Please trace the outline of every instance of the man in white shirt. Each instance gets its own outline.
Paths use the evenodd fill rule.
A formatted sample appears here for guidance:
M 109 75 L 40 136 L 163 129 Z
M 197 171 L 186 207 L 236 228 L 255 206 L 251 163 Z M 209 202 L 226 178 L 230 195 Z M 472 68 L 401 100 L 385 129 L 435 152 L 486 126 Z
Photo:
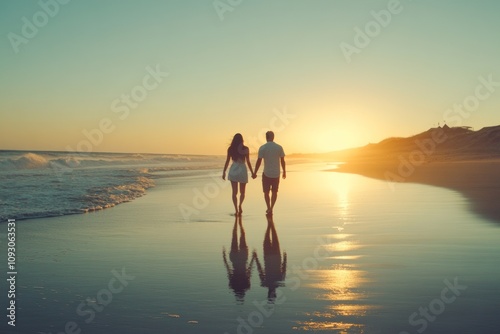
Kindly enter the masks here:
M 265 133 L 267 142 L 259 148 L 257 161 L 254 173 L 251 177 L 255 179 L 263 158 L 264 160 L 264 170 L 262 176 L 262 181 L 264 196 L 267 207 L 266 214 L 272 214 L 277 197 L 280 178 L 280 164 L 283 171 L 282 177 L 285 179 L 286 175 L 285 153 L 282 147 L 274 142 L 274 134 L 271 130 Z

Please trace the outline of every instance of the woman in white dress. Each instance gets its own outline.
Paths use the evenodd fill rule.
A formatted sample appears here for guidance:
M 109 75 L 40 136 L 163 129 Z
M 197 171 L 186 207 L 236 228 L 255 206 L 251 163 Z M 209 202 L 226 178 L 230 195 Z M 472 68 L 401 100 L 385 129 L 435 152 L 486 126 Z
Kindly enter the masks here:
M 228 176 L 229 181 L 231 181 L 232 189 L 232 199 L 235 210 L 235 215 L 242 215 L 242 206 L 245 196 L 245 189 L 248 182 L 248 174 L 245 162 L 250 170 L 252 176 L 253 174 L 253 170 L 249 158 L 249 148 L 245 146 L 242 135 L 238 133 L 234 135 L 234 136 L 230 146 L 227 150 L 227 158 L 224 167 L 222 178 L 225 180 L 226 176 L 226 171 L 228 167 L 230 160 L 232 160 L 232 164 L 229 169 Z M 237 196 L 238 192 L 238 183 L 240 192 L 239 205 Z

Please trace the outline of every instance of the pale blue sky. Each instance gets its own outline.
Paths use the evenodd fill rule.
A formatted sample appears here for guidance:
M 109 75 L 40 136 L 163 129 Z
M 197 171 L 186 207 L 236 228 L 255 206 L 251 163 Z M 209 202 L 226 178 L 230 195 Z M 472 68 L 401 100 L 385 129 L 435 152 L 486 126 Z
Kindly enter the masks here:
M 276 141 L 284 145 L 287 153 L 299 152 L 328 151 L 376 142 L 390 136 L 408 136 L 422 131 L 443 120 L 445 110 L 474 94 L 480 76 L 500 82 L 500 44 L 497 37 L 500 30 L 500 2 L 491 0 L 467 1 L 400 0 L 399 14 L 392 14 L 390 22 L 371 38 L 371 42 L 348 62 L 339 47 L 343 42 L 355 46 L 355 27 L 362 29 L 375 20 L 371 12 L 385 10 L 392 1 L 243 0 L 220 18 L 212 1 L 121 1 L 73 0 L 66 4 L 58 4 L 58 12 L 44 25 L 15 52 L 9 39 L 10 32 L 21 36 L 25 16 L 32 24 L 43 3 L 57 3 L 56 0 L 28 1 L 0 2 L 0 91 L 0 149 L 61 150 L 82 148 L 103 151 L 223 154 L 226 146 L 234 133 L 241 132 L 249 142 L 270 126 L 276 129 Z M 142 85 L 149 66 L 169 73 L 127 116 L 113 111 L 112 102 Z M 500 86 L 462 121 L 478 129 L 484 126 L 500 124 Z M 89 140 L 81 131 L 97 129 L 103 119 L 110 121 L 108 132 L 94 137 L 94 143 L 80 144 Z M 280 122 L 276 117 L 277 110 L 295 116 Z M 258 146 L 262 139 L 257 139 L 251 147 Z

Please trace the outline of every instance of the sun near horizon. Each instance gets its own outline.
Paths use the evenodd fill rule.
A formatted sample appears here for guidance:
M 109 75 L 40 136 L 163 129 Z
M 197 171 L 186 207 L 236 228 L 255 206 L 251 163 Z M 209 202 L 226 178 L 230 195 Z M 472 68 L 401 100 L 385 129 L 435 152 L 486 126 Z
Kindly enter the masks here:
M 263 142 L 263 133 L 271 128 L 287 154 L 329 152 L 378 142 L 388 137 L 414 135 L 448 119 L 478 128 L 500 123 L 500 70 L 498 66 L 499 45 L 492 42 L 491 31 L 500 31 L 499 2 L 457 3 L 400 2 L 391 8 L 386 1 L 356 2 L 335 1 L 312 4 L 306 1 L 246 2 L 222 13 L 207 2 L 89 1 L 58 4 L 56 15 L 49 15 L 42 2 L 1 2 L 0 7 L 0 29 L 3 46 L 0 50 L 0 87 L 3 97 L 0 101 L 0 149 L 93 152 L 135 152 L 177 154 L 223 154 L 233 135 L 239 131 L 253 151 Z

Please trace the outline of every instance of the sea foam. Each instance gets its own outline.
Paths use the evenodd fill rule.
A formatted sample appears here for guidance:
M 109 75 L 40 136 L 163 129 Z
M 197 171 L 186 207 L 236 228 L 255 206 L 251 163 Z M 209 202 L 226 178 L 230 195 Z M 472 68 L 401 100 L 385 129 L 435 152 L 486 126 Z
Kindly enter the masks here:
M 219 157 L 172 155 L 105 153 L 95 153 L 85 154 L 62 152 L 34 152 L 0 151 L 0 222 L 9 219 L 27 219 L 90 212 L 113 207 L 119 204 L 131 201 L 145 194 L 147 190 L 155 185 L 154 178 L 169 177 L 172 171 L 201 171 L 222 165 Z

